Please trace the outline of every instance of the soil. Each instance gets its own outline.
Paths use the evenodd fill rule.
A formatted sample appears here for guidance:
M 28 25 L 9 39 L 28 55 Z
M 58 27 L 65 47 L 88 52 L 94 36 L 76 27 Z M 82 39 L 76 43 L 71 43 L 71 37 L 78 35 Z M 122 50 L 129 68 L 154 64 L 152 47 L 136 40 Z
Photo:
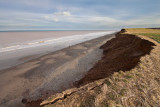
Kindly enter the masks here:
M 75 83 L 76 86 L 79 87 L 88 83 L 92 82 L 96 80 L 101 79 L 108 77 L 114 73 L 115 72 L 117 72 L 121 70 L 124 71 L 128 71 L 135 67 L 140 61 L 140 58 L 145 55 L 148 54 L 150 54 L 150 51 L 154 48 L 152 47 L 156 45 L 155 44 L 147 40 L 142 39 L 134 35 L 130 34 L 124 34 L 125 30 L 122 29 L 122 31 L 116 34 L 116 38 L 114 38 L 103 45 L 100 48 L 104 50 L 103 53 L 104 55 L 100 61 L 91 69 L 89 71 L 84 77 Z

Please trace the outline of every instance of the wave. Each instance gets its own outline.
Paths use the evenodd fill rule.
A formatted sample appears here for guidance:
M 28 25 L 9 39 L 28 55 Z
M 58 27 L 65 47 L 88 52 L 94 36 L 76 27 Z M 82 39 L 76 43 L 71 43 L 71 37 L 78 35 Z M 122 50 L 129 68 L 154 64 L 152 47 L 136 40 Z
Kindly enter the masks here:
M 65 37 L 56 38 L 50 39 L 52 38 L 44 39 L 36 40 L 28 42 L 21 43 L 5 47 L 0 47 L 0 52 L 5 52 L 12 51 L 20 49 L 30 48 L 34 47 L 47 45 L 52 44 L 56 46 L 60 45 L 61 44 L 63 43 L 61 42 L 68 42 L 69 45 L 74 45 L 74 44 L 83 42 L 89 40 L 102 36 L 116 32 L 117 31 L 106 31 L 108 32 L 103 32 L 91 33 L 80 35 L 73 35 Z

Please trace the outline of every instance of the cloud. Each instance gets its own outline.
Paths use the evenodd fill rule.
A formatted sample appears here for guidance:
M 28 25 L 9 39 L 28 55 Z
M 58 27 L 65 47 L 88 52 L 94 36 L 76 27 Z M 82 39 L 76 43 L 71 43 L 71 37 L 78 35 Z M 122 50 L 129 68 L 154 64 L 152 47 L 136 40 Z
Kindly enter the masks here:
M 60 20 L 54 16 L 50 15 L 46 15 L 43 17 L 47 20 L 54 21 L 54 22 L 58 22 Z
M 139 26 L 140 27 L 144 27 L 149 26 L 147 27 L 154 26 L 158 26 L 157 23 L 160 23 L 160 19 L 159 18 L 160 14 L 156 14 L 152 16 L 142 16 L 135 18 L 134 17 L 130 19 L 123 19 L 115 18 L 107 16 L 93 15 L 91 16 L 83 15 L 85 16 L 74 14 L 66 15 L 65 11 L 61 12 L 56 12 L 53 14 L 44 14 L 43 17 L 42 22 L 45 21 L 49 22 L 48 23 L 48 26 L 56 25 L 57 26 L 65 27 L 65 29 L 71 28 L 68 26 L 72 26 L 72 28 L 76 28 L 76 27 L 81 29 L 83 28 L 84 29 L 88 28 L 93 29 L 101 29 L 110 28 L 133 27 Z M 39 17 L 41 15 L 40 13 Z M 75 27 L 73 26 L 77 26 Z
M 62 12 L 55 12 L 54 15 L 61 16 L 71 16 L 71 13 L 68 11 L 64 11 Z
M 54 18 L 53 17 L 53 21 L 58 22 L 59 20 L 60 19 Z
M 103 0 L 101 2 L 96 0 L 82 0 L 78 1 L 72 0 L 68 1 L 64 0 L 37 0 L 23 0 L 15 0 L 14 2 L 11 0 L 4 0 L 6 1 L 1 0 L 0 3 L 0 30 L 7 29 L 11 28 L 10 29 L 16 28 L 17 29 L 25 28 L 29 28 L 29 26 L 34 29 L 39 29 L 41 26 L 43 30 L 44 29 L 50 28 L 51 29 L 84 29 L 88 28 L 93 29 L 101 29 L 117 27 L 130 26 L 134 26 L 136 27 L 148 25 L 155 26 L 156 24 L 160 24 L 160 14 L 158 2 L 155 2 L 151 5 L 146 3 L 142 6 L 139 2 L 138 0 L 134 1 L 131 2 L 126 0 L 119 1 L 113 0 L 109 1 Z M 133 2 L 134 4 L 135 5 L 130 4 Z M 146 0 L 142 0 L 141 2 L 143 1 L 144 2 Z M 158 14 L 153 14 L 156 12 Z M 124 4 L 127 3 L 128 5 Z
M 70 19 L 66 17 L 72 17 L 70 12 L 68 11 L 64 11 L 62 12 L 56 12 L 53 14 L 49 14 L 44 16 L 45 19 L 48 20 L 52 21 L 57 22 L 61 20 L 62 22 L 62 20 L 65 21 L 69 21 L 70 23 L 70 21 L 66 19 Z M 64 17 L 65 17 L 65 18 L 64 19 Z
M 51 17 L 47 16 L 44 16 L 45 19 L 49 19 Z
M 108 22 L 112 23 L 118 21 L 112 18 L 106 17 L 100 17 L 94 16 L 96 17 L 92 17 L 89 19 L 95 22 Z
M 56 12 L 53 14 L 49 14 L 44 16 L 45 19 L 51 21 L 57 22 L 72 23 L 76 24 L 80 24 L 84 23 L 82 24 L 95 23 L 113 23 L 118 21 L 116 19 L 105 16 L 106 17 L 98 16 L 92 16 L 94 15 L 90 16 L 85 16 L 74 14 L 70 15 L 72 14 L 68 11 L 64 11 L 62 12 Z

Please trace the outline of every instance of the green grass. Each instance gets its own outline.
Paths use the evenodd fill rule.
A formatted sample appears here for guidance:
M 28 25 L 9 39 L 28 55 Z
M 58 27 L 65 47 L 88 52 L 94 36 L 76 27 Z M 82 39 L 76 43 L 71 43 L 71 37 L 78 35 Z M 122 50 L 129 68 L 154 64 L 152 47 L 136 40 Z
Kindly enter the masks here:
M 144 36 L 147 36 L 151 38 L 159 43 L 160 43 L 160 33 L 136 33 L 136 34 Z
M 159 44 L 160 42 L 160 29 L 154 29 L 140 28 L 128 28 L 130 29 L 125 29 L 128 31 L 133 34 L 142 35 L 142 36 L 146 36 L 158 42 Z

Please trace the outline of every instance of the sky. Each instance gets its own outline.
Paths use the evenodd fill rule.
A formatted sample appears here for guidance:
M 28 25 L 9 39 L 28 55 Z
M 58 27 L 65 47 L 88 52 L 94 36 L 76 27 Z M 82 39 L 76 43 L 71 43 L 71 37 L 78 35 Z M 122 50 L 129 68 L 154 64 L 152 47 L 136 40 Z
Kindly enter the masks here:
M 160 27 L 160 0 L 0 0 L 0 31 L 17 30 L 108 30 L 125 28 L 156 27 Z

